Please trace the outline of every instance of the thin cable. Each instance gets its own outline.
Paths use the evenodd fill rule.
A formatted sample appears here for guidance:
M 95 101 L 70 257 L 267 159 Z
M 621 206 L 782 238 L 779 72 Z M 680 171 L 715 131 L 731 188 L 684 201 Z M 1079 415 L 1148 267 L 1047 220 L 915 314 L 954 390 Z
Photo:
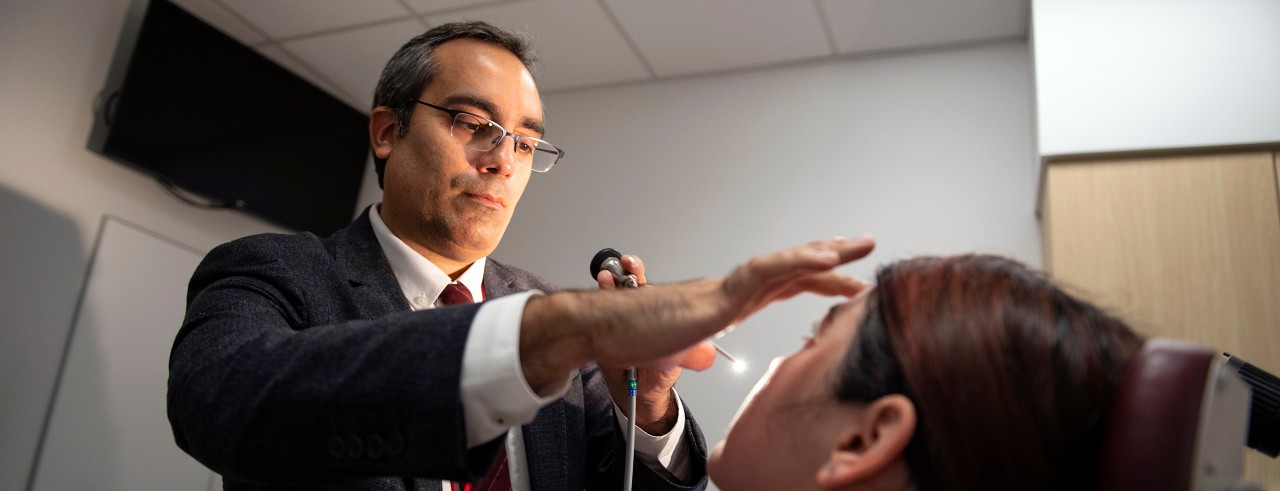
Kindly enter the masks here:
M 178 191 L 179 187 L 163 177 L 158 177 L 157 180 L 160 185 L 175 198 L 189 205 L 201 208 L 210 209 L 241 209 L 246 205 L 243 201 L 238 199 L 230 202 L 201 202 L 184 195 Z
M 630 423 L 628 428 L 625 463 L 624 468 L 624 491 L 632 491 L 634 459 L 637 403 L 636 397 L 637 391 L 637 373 L 635 367 L 627 369 L 628 395 L 628 416 Z

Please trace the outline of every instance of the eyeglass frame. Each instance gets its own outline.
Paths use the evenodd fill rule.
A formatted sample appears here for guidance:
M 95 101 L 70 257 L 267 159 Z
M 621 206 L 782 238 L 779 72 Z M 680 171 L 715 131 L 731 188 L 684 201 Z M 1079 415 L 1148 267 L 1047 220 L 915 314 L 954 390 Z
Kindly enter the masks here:
M 527 165 L 516 159 L 518 164 L 535 172 L 545 173 L 551 170 L 566 153 L 563 149 L 550 142 L 534 136 L 516 134 L 490 119 L 467 111 L 452 109 L 415 99 L 416 103 L 447 113 L 451 116 L 450 131 L 451 136 L 458 115 L 465 114 L 487 122 L 487 124 L 500 130 L 502 133 L 499 137 L 494 139 L 494 145 L 488 149 L 479 149 L 463 144 L 467 148 L 479 151 L 489 151 L 497 148 L 508 135 L 513 138 L 513 150 L 519 149 L 517 146 L 521 140 L 527 139 L 545 143 L 552 148 L 556 149 L 557 156 L 546 169 L 538 170 L 532 166 L 532 157 Z M 533 151 L 538 151 L 535 143 Z

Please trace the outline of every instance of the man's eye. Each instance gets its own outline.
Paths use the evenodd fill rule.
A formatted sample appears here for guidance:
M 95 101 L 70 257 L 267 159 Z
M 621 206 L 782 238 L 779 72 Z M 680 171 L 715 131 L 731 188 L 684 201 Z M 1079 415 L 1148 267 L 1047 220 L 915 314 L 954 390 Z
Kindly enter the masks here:
M 468 121 L 458 121 L 457 126 L 466 131 L 473 132 L 480 130 L 481 125 L 477 123 Z
M 530 153 L 534 150 L 534 146 L 528 143 L 523 140 L 521 140 L 517 146 L 520 153 Z

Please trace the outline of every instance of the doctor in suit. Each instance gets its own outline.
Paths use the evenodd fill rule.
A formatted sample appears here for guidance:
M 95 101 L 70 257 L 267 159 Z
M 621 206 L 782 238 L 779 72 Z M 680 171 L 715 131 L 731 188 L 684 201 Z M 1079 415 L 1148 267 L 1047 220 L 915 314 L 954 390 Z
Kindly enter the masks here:
M 529 68 L 533 60 L 523 40 L 485 23 L 443 24 L 407 42 L 387 64 L 377 88 L 369 131 L 384 200 L 332 236 L 262 234 L 233 241 L 211 251 L 190 279 L 187 315 L 170 353 L 169 417 L 178 446 L 223 476 L 226 489 L 619 489 L 622 481 L 626 388 L 622 367 L 642 365 L 638 398 L 635 489 L 698 489 L 706 487 L 706 446 L 698 426 L 673 390 L 681 365 L 705 369 L 715 356 L 701 340 L 771 302 L 805 291 L 852 296 L 864 285 L 830 271 L 834 266 L 864 256 L 873 247 L 870 239 L 819 241 L 758 258 L 724 278 L 617 291 L 607 271 L 598 278 L 603 291 L 560 292 L 537 276 L 487 257 L 496 247 L 533 172 L 547 172 L 565 153 L 545 140 L 542 104 Z M 644 265 L 628 255 L 622 265 L 644 283 Z

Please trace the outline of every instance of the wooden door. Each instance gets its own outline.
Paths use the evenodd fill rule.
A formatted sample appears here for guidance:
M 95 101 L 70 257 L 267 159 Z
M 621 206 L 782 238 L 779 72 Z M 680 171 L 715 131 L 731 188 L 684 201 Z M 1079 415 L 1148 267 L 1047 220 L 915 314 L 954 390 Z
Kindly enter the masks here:
M 1211 155 L 1052 163 L 1047 170 L 1042 221 L 1046 269 L 1059 280 L 1122 318 L 1145 335 L 1188 339 L 1235 355 L 1280 376 L 1280 203 L 1280 184 L 1273 152 Z M 1250 450 L 1246 454 L 1246 477 L 1280 490 L 1280 463 Z

